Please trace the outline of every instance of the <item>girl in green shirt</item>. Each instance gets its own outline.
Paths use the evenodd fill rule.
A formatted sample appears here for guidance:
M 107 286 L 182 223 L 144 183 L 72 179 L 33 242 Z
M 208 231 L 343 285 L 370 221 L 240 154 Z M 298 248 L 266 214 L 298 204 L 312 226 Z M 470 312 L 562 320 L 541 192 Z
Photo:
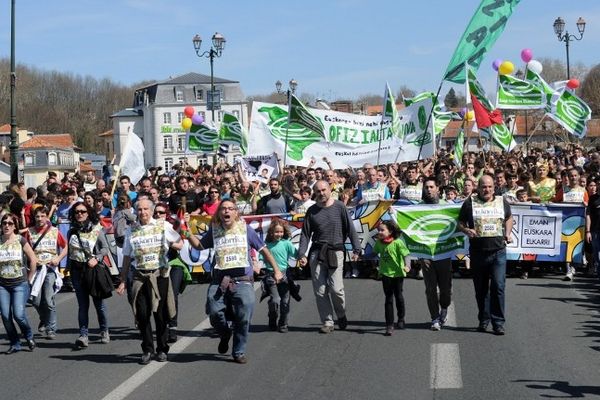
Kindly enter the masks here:
M 401 237 L 401 232 L 397 225 L 391 220 L 382 221 L 378 227 L 378 238 L 374 247 L 374 252 L 378 255 L 380 260 L 379 267 L 379 272 L 381 276 L 385 298 L 385 313 L 386 327 L 385 336 L 392 336 L 394 328 L 394 298 L 396 304 L 398 319 L 396 324 L 396 328 L 401 329 L 405 329 L 405 305 L 403 295 L 403 280 L 407 273 L 410 269 L 408 260 L 405 258 L 409 255 L 409 251 Z

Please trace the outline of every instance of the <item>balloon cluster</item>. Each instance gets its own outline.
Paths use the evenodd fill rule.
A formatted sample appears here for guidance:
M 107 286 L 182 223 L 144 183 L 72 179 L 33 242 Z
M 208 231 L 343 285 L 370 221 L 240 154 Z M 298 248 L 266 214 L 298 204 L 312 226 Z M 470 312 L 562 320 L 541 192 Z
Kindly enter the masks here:
M 467 121 L 473 121 L 475 120 L 475 116 L 474 111 L 470 110 L 469 110 L 465 107 L 463 107 L 459 112 L 460 117 Z
M 511 74 L 514 70 L 514 65 L 512 62 L 508 61 L 504 61 L 500 59 L 497 59 L 493 61 L 492 66 L 495 71 L 496 71 L 501 75 L 507 75 Z
M 185 117 L 181 123 L 182 128 L 187 131 L 194 125 L 200 125 L 204 122 L 204 118 L 200 114 L 196 114 L 194 108 L 190 106 L 184 107 L 184 113 Z

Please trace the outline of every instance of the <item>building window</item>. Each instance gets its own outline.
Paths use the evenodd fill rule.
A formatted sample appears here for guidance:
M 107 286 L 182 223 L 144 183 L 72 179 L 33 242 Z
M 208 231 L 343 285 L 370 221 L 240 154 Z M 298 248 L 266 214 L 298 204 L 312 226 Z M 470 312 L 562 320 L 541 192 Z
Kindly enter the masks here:
M 225 87 L 223 86 L 216 86 L 216 90 L 218 90 L 220 94 L 220 100 L 223 101 L 225 100 Z
M 172 136 L 164 136 L 163 139 L 163 149 L 166 150 L 172 150 L 173 146 L 173 140 Z
M 175 87 L 175 100 L 178 102 L 183 102 L 184 100 L 184 92 L 183 87 Z
M 204 93 L 203 89 L 199 88 L 195 88 L 195 95 L 196 101 L 202 101 L 204 98 Z
M 218 111 L 217 116 L 218 123 L 219 122 L 223 121 L 222 120 L 223 115 L 223 111 Z
M 178 112 L 177 117 L 178 121 L 178 125 L 179 123 L 180 125 L 185 117 L 183 112 Z
M 26 153 L 24 156 L 24 164 L 27 166 L 31 166 L 35 165 L 35 154 L 33 153 Z
M 178 152 L 182 152 L 185 151 L 186 145 L 186 136 L 179 136 L 177 139 L 177 145 Z
M 54 152 L 49 152 L 48 155 L 48 164 L 49 166 L 53 166 L 57 165 L 57 154 Z
M 171 113 L 163 113 L 163 123 L 166 124 L 171 124 Z
M 173 159 L 171 158 L 166 158 L 165 157 L 164 162 L 165 171 L 168 172 L 172 169 L 173 165 Z
M 199 111 L 198 113 L 202 118 L 204 121 L 206 118 L 206 112 L 202 111 Z

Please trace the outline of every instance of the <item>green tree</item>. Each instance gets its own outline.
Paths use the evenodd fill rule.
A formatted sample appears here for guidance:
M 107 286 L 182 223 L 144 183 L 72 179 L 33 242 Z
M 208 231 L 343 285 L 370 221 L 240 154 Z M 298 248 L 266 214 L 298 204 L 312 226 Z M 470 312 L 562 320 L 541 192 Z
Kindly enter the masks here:
M 444 105 L 448 108 L 455 108 L 459 106 L 459 102 L 455 92 L 454 88 L 450 88 L 450 89 L 444 98 Z

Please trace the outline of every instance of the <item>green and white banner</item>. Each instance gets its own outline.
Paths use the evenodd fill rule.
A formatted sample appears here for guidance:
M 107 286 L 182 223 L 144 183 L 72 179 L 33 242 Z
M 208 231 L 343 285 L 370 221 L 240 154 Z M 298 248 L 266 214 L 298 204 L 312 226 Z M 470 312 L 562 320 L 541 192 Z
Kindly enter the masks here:
M 540 86 L 528 81 L 519 79 L 509 75 L 499 75 L 498 79 L 497 98 L 496 104 L 498 109 L 523 109 L 527 110 L 544 108 L 546 102 L 542 90 Z
M 448 65 L 443 79 L 457 83 L 463 83 L 465 80 L 465 72 L 462 64 L 467 63 L 477 69 L 486 53 L 494 44 L 497 39 L 503 31 L 515 7 L 519 4 L 520 0 L 482 0 L 462 36 Z
M 468 241 L 464 235 L 457 230 L 459 213 L 461 204 L 438 204 L 436 205 L 392 206 L 390 213 L 404 234 L 405 242 L 412 256 L 429 259 L 442 259 L 452 257 L 456 254 L 468 254 Z
M 294 94 L 291 94 L 290 99 L 290 103 L 289 124 L 297 124 L 306 128 L 326 139 L 323 123 L 317 118 L 313 114 Z
M 400 132 L 400 122 L 398 112 L 393 94 L 390 89 L 389 84 L 386 83 L 386 87 L 384 97 L 383 113 L 383 117 L 391 122 L 391 129 L 393 134 L 399 136 L 398 132 Z
M 422 142 L 421 159 L 432 157 L 434 153 L 434 146 L 431 127 L 425 132 L 428 116 L 432 108 L 431 100 L 412 105 L 398 112 L 398 132 L 394 132 L 391 121 L 383 119 L 379 116 L 365 116 L 328 110 L 310 109 L 310 113 L 323 125 L 327 141 L 318 133 L 297 123 L 288 123 L 287 107 L 278 104 L 253 102 L 248 144 L 249 148 L 248 155 L 261 154 L 275 152 L 282 157 L 287 135 L 287 164 L 307 166 L 312 157 L 316 158 L 318 166 L 326 166 L 321 158 L 326 157 L 331 161 L 334 168 L 361 167 L 366 163 L 373 163 L 377 156 L 380 134 L 381 140 L 380 164 L 417 160 Z
M 247 133 L 245 128 L 241 124 L 235 115 L 228 113 L 223 113 L 223 120 L 219 132 L 219 139 L 221 143 L 227 144 L 231 144 L 239 146 L 241 154 L 245 155 L 247 152 Z
M 433 114 L 431 123 L 433 124 L 435 136 L 437 137 L 456 116 L 455 113 L 448 111 L 443 111 L 443 105 L 439 103 L 435 93 L 429 91 L 420 93 L 411 98 L 402 98 L 406 107 L 430 99 L 433 103 Z

